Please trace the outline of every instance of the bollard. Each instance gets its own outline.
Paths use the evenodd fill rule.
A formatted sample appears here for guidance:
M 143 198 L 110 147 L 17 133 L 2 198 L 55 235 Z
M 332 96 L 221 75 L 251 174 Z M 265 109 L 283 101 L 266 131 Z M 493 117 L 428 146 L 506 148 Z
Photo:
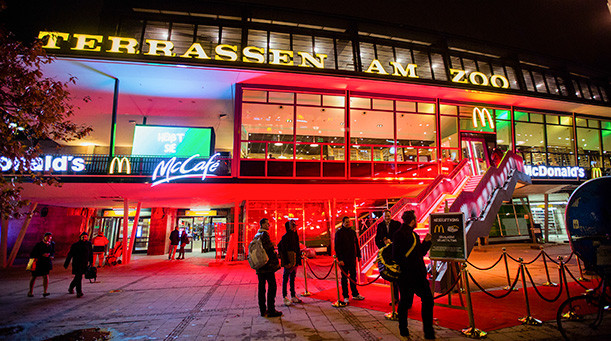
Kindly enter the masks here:
M 347 304 L 342 301 L 340 295 L 339 285 L 338 266 L 337 258 L 335 255 L 334 258 L 335 274 L 336 280 L 337 296 L 338 300 L 331 305 L 336 308 L 342 307 L 345 307 Z
M 390 282 L 391 300 L 392 311 L 388 313 L 385 314 L 385 318 L 389 320 L 398 321 L 398 315 L 396 312 L 396 300 L 394 294 L 394 282 Z
M 305 291 L 300 295 L 304 297 L 311 296 L 311 294 L 308 290 L 307 279 L 307 273 L 306 269 L 307 265 L 307 255 L 304 253 L 302 253 L 303 264 L 304 274 L 304 281 Z
M 550 286 L 555 287 L 559 284 L 552 282 L 551 281 L 547 264 L 546 259 L 546 255 L 543 249 L 543 246 L 540 246 L 541 251 L 544 264 L 544 265 L 547 281 L 541 285 L 546 286 Z
M 542 321 L 538 320 L 531 316 L 531 314 L 528 296 L 527 287 L 524 267 L 523 260 L 520 256 L 519 260 L 520 264 L 520 272 L 522 279 L 524 295 L 527 313 L 527 316 L 523 317 L 518 320 L 524 324 L 538 326 L 542 325 Z
M 463 280 L 465 288 L 465 293 L 467 305 L 467 309 L 469 321 L 469 328 L 461 330 L 462 334 L 469 338 L 478 339 L 486 338 L 487 333 L 475 327 L 474 317 L 469 284 L 467 267 L 465 262 L 461 271 Z
M 580 259 L 576 254 L 576 259 L 579 269 L 580 277 L 576 280 L 584 282 L 590 282 L 590 280 L 584 277 L 583 274 L 583 270 L 581 264 Z
M 559 272 L 563 282 L 564 282 L 566 294 L 568 300 L 571 296 L 570 295 L 567 278 L 566 275 L 565 264 L 562 256 L 558 256 L 558 260 L 560 264 L 559 267 Z M 579 320 L 581 317 L 576 314 L 574 310 L 572 305 L 571 305 L 568 312 L 563 315 L 563 317 L 569 320 Z
M 502 289 L 506 290 L 510 290 L 511 288 L 511 281 L 508 266 L 507 256 L 506 249 L 505 247 L 502 248 L 504 261 L 505 265 L 506 275 L 508 285 Z M 518 290 L 515 286 L 513 290 Z

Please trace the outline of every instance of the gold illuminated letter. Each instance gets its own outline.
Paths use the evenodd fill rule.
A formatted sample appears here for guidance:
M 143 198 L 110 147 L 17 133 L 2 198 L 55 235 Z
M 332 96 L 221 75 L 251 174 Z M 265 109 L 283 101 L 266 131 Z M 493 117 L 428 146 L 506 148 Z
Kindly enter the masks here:
M 490 79 L 490 82 L 493 87 L 509 88 L 509 81 L 504 76 L 498 75 L 492 75 Z M 497 80 L 498 80 L 502 81 L 501 82 L 500 86 L 497 82 Z
M 393 71 L 392 75 L 395 76 L 399 76 L 413 78 L 419 78 L 416 73 L 417 64 L 407 64 L 407 68 L 403 68 L 403 67 L 400 63 L 396 62 L 390 62 L 390 63 L 393 67 Z
M 461 83 L 467 83 L 469 82 L 465 79 L 462 79 L 465 77 L 466 73 L 466 71 L 457 69 L 450 69 L 449 72 L 455 76 L 452 78 L 452 82 Z
M 472 84 L 485 86 L 489 85 L 489 81 L 486 75 L 480 72 L 472 72 L 469 76 L 469 80 Z M 476 82 L 478 77 L 483 81 L 480 83 Z
M 388 73 L 383 67 L 379 60 L 375 59 L 371 61 L 371 63 L 367 70 L 364 72 L 371 73 L 376 73 L 381 74 L 388 75 Z
M 237 49 L 237 46 L 224 44 L 220 44 L 222 45 L 217 45 L 215 49 L 215 60 L 234 61 L 238 60 L 238 54 L 236 53 Z
M 164 56 L 172 57 L 176 55 L 172 51 L 174 44 L 170 41 L 158 40 L 150 39 L 146 39 L 146 43 L 150 45 L 149 51 L 144 55 L 151 55 L 155 56 L 162 55 L 158 53 L 163 53 Z
M 138 42 L 135 38 L 128 38 L 112 36 L 107 37 L 111 42 L 111 48 L 106 52 L 117 53 L 121 53 L 123 49 L 128 54 L 135 54 L 139 52 L 136 49 Z
M 96 43 L 101 43 L 103 40 L 103 36 L 99 35 L 73 34 L 73 36 L 77 39 L 75 47 L 71 48 L 72 50 L 93 51 L 101 51 L 101 45 L 96 46 Z
M 264 63 L 265 61 L 265 49 L 251 46 L 243 48 L 243 56 L 242 61 L 244 62 L 257 63 Z
M 49 37 L 48 38 L 47 44 L 43 46 L 43 48 L 52 49 L 60 49 L 60 48 L 57 44 L 57 39 L 58 37 L 66 41 L 69 39 L 70 34 L 68 33 L 58 32 L 54 32 L 40 31 L 39 34 L 38 39 L 39 39 L 43 40 L 45 37 Z
M 297 65 L 300 67 L 312 67 L 306 63 L 306 61 L 310 63 L 313 67 L 323 69 L 324 67 L 324 61 L 327 57 L 327 55 L 325 54 L 316 54 L 316 58 L 309 53 L 305 52 L 297 52 L 297 53 L 301 58 L 301 64 Z
M 271 58 L 270 64 L 279 65 L 293 65 L 293 51 L 282 50 L 270 49 L 269 51 L 272 55 L 272 60 Z
M 188 58 L 205 59 L 211 59 L 206 53 L 200 43 L 193 43 L 186 52 L 182 55 L 180 57 Z

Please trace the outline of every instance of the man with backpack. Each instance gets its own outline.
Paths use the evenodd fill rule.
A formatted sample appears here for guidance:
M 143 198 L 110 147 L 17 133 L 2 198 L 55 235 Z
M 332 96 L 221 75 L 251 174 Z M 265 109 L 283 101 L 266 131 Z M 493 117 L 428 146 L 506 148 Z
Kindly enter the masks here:
M 269 221 L 266 217 L 260 220 L 260 228 L 255 236 L 249 246 L 249 264 L 256 272 L 258 279 L 258 300 L 261 316 L 266 317 L 277 317 L 282 316 L 282 312 L 275 310 L 275 298 L 277 290 L 277 286 L 275 276 L 275 272 L 280 269 L 278 257 L 275 251 L 275 247 L 271 240 L 269 233 Z M 268 287 L 266 300 L 266 282 Z

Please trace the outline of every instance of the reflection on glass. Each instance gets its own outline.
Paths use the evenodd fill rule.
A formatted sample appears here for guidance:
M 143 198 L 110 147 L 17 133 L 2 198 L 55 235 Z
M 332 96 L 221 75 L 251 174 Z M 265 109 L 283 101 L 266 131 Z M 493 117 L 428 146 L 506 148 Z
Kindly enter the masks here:
M 294 145 L 291 143 L 268 143 L 268 159 L 293 159 L 293 153 Z
M 431 115 L 407 114 L 397 113 L 397 144 L 405 146 L 435 146 L 436 144 L 435 116 Z

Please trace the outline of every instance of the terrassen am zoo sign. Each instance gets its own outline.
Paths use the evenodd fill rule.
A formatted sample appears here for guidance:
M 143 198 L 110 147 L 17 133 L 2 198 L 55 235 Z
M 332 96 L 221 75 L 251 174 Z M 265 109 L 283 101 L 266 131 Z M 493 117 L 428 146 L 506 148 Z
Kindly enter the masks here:
M 467 253 L 464 223 L 464 212 L 454 212 L 452 213 L 436 213 L 430 214 L 430 222 L 429 226 L 432 237 L 431 241 L 432 243 L 429 253 L 430 259 L 441 260 L 448 260 L 465 261 L 467 258 Z

